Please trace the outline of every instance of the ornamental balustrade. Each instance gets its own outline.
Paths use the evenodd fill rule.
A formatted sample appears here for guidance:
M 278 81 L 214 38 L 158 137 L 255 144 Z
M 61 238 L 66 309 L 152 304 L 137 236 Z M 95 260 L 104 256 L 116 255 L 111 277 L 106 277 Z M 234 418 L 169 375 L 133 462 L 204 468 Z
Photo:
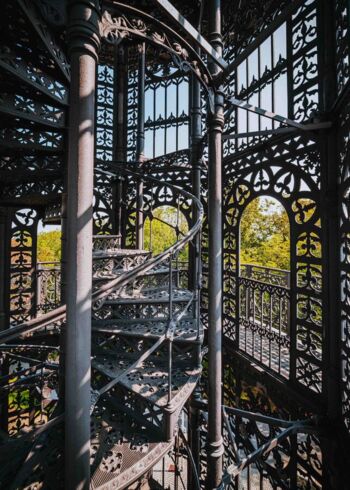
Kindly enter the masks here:
M 239 314 L 240 324 L 239 348 L 251 356 L 260 363 L 288 378 L 289 370 L 290 324 L 290 271 L 248 264 L 242 264 L 239 280 L 240 299 L 239 297 L 240 312 Z

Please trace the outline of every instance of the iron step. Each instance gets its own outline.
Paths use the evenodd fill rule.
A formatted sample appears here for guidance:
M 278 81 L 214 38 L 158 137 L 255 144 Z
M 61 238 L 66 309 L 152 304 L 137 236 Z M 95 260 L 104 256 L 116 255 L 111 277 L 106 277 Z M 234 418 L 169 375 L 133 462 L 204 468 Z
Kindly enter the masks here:
M 164 275 L 165 276 L 169 275 L 169 268 L 167 267 L 163 267 L 161 268 L 149 270 L 145 272 L 141 272 L 135 280 L 135 281 L 139 281 L 143 279 L 145 277 L 160 276 Z M 114 272 L 114 273 L 103 275 L 94 275 L 93 280 L 95 282 L 101 281 L 112 280 L 114 279 L 124 272 L 125 271 L 121 269 Z M 173 269 L 174 280 L 176 278 L 176 274 L 180 272 L 181 271 L 177 269 Z M 132 284 L 129 286 L 132 287 Z
M 142 290 L 134 295 L 128 295 L 124 292 L 120 294 L 119 291 L 108 296 L 104 304 L 122 305 L 135 304 L 158 304 L 169 303 L 169 289 L 160 288 L 154 289 Z M 193 293 L 188 290 L 180 288 L 173 288 L 172 295 L 172 303 L 186 303 L 193 299 Z
M 168 399 L 168 367 L 165 361 L 154 356 L 145 360 L 140 366 L 130 369 L 130 366 L 141 356 L 136 354 L 128 356 L 124 354 L 96 356 L 92 363 L 93 367 L 98 371 L 107 377 L 112 379 L 119 378 L 119 383 L 148 402 L 164 410 L 176 411 L 179 405 L 184 403 L 198 382 L 201 372 L 201 368 L 194 365 L 194 362 L 190 360 L 179 362 L 175 359 L 172 368 L 172 381 L 171 400 Z
M 155 339 L 165 334 L 167 328 L 169 323 L 168 319 L 155 320 L 144 319 L 126 320 L 120 320 L 108 319 L 106 320 L 94 320 L 92 328 L 93 332 L 120 335 L 133 337 Z M 201 342 L 203 337 L 203 329 L 200 321 L 197 329 L 197 320 L 190 318 L 185 318 L 178 322 L 175 330 L 174 337 L 174 342 Z

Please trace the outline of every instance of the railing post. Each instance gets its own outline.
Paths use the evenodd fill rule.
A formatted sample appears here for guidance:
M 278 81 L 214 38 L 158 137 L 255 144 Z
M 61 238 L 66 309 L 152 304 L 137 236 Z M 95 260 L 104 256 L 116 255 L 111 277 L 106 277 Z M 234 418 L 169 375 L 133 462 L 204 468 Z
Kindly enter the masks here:
M 167 433 L 166 435 L 168 440 L 171 440 L 173 433 L 173 414 L 171 409 L 172 393 L 172 370 L 173 358 L 172 360 L 173 352 L 173 335 L 172 328 L 173 328 L 171 324 L 173 320 L 173 274 L 172 259 L 172 255 L 170 255 L 169 260 L 169 290 L 168 288 L 169 296 L 169 303 L 168 336 L 169 334 L 168 341 L 168 398 L 167 403 L 168 407 L 167 422 Z
M 43 280 L 42 275 L 42 271 L 43 269 L 42 264 L 38 263 L 37 262 L 35 271 L 36 275 L 36 314 L 37 316 L 39 311 L 40 305 L 45 301 L 41 301 L 42 297 L 41 293 Z
M 93 197 L 94 179 L 95 101 L 97 54 L 100 42 L 98 31 L 98 23 L 100 15 L 98 0 L 72 0 L 70 3 L 68 35 L 68 46 L 71 64 L 71 71 L 68 163 L 67 170 L 68 175 L 67 236 L 67 291 L 66 362 L 65 407 L 65 489 L 70 490 L 88 490 L 90 485 L 90 435 L 91 377 L 91 333 L 92 249 Z
M 201 119 L 201 88 L 198 80 L 193 74 L 191 78 L 191 97 L 190 101 L 191 129 L 191 138 L 190 142 L 191 150 L 190 156 L 192 169 L 192 178 L 193 194 L 199 199 L 201 199 L 201 140 L 202 136 Z M 189 280 L 190 280 L 190 287 L 194 290 L 196 289 L 199 272 L 200 258 L 198 254 L 200 254 L 200 233 L 198 233 L 194 239 L 193 244 L 190 248 L 190 260 L 191 268 Z M 193 205 L 192 210 L 192 223 L 194 224 L 198 218 L 198 213 L 197 206 Z
M 222 401 L 222 291 L 223 287 L 222 276 L 222 147 L 222 136 L 224 121 L 223 107 L 224 103 L 222 88 L 216 89 L 214 104 L 214 113 L 209 115 L 209 126 L 208 199 L 209 235 L 209 300 L 208 305 L 209 313 L 208 336 L 209 357 L 208 366 L 209 375 L 208 426 L 208 473 L 207 488 L 210 490 L 218 487 L 222 477 L 222 461 L 223 451 L 222 428 L 222 413 L 221 409 Z M 221 0 L 209 0 L 209 40 L 218 53 L 222 56 L 221 15 Z M 218 67 L 212 62 L 209 67 L 211 72 L 215 77 Z
M 191 149 L 192 183 L 194 195 L 201 200 L 201 147 L 202 133 L 201 110 L 201 88 L 198 79 L 192 74 L 191 81 L 190 101 L 191 129 L 191 139 L 190 141 Z M 200 310 L 201 270 L 201 234 L 198 232 L 194 238 L 193 243 L 189 250 L 190 254 L 189 286 L 193 291 L 195 295 L 194 316 L 197 326 L 197 335 L 199 338 L 200 324 Z M 197 206 L 193 205 L 192 210 L 192 223 L 194 224 L 198 218 L 198 211 Z

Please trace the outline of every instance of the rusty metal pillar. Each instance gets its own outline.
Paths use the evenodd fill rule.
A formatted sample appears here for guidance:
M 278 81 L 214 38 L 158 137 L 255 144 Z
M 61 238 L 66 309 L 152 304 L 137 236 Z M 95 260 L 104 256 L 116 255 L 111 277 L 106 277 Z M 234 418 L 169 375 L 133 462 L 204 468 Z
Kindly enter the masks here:
M 222 88 L 218 88 L 215 93 L 214 110 L 209 116 L 209 151 L 208 174 L 208 210 L 209 232 L 209 295 L 208 308 L 209 312 L 208 331 L 208 383 L 209 387 L 208 412 L 208 471 L 207 488 L 211 490 L 219 486 L 222 476 L 222 458 L 223 452 L 222 429 L 222 332 L 222 227 L 222 135 L 224 123 L 224 101 Z M 222 55 L 221 17 L 221 0 L 209 0 L 209 40 L 220 56 Z M 218 69 L 217 65 L 212 62 L 208 67 L 214 77 Z
M 98 59 L 97 53 L 99 48 L 98 21 L 100 16 L 98 0 L 71 0 L 69 14 L 68 40 L 71 69 L 69 128 L 67 207 L 67 280 L 66 295 L 67 305 L 65 391 L 65 489 L 88 490 L 90 481 L 90 414 L 91 396 L 90 392 L 91 370 L 91 302 L 92 280 L 92 242 L 94 170 L 94 135 L 96 67 Z

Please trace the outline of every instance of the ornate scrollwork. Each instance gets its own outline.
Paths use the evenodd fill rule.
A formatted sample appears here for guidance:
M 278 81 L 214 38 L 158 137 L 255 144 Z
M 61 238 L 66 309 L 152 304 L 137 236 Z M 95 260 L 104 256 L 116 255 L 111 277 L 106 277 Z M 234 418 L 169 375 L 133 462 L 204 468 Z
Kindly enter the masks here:
M 122 39 L 135 37 L 146 40 L 160 48 L 160 49 L 169 53 L 175 65 L 182 71 L 186 73 L 191 70 L 198 78 L 205 88 L 210 99 L 212 98 L 212 93 L 209 87 L 213 84 L 208 70 L 203 62 L 196 52 L 180 35 L 158 20 L 132 7 L 115 2 L 111 8 L 112 11 L 106 10 L 103 12 L 100 24 L 100 31 L 101 37 L 110 43 L 115 43 Z

